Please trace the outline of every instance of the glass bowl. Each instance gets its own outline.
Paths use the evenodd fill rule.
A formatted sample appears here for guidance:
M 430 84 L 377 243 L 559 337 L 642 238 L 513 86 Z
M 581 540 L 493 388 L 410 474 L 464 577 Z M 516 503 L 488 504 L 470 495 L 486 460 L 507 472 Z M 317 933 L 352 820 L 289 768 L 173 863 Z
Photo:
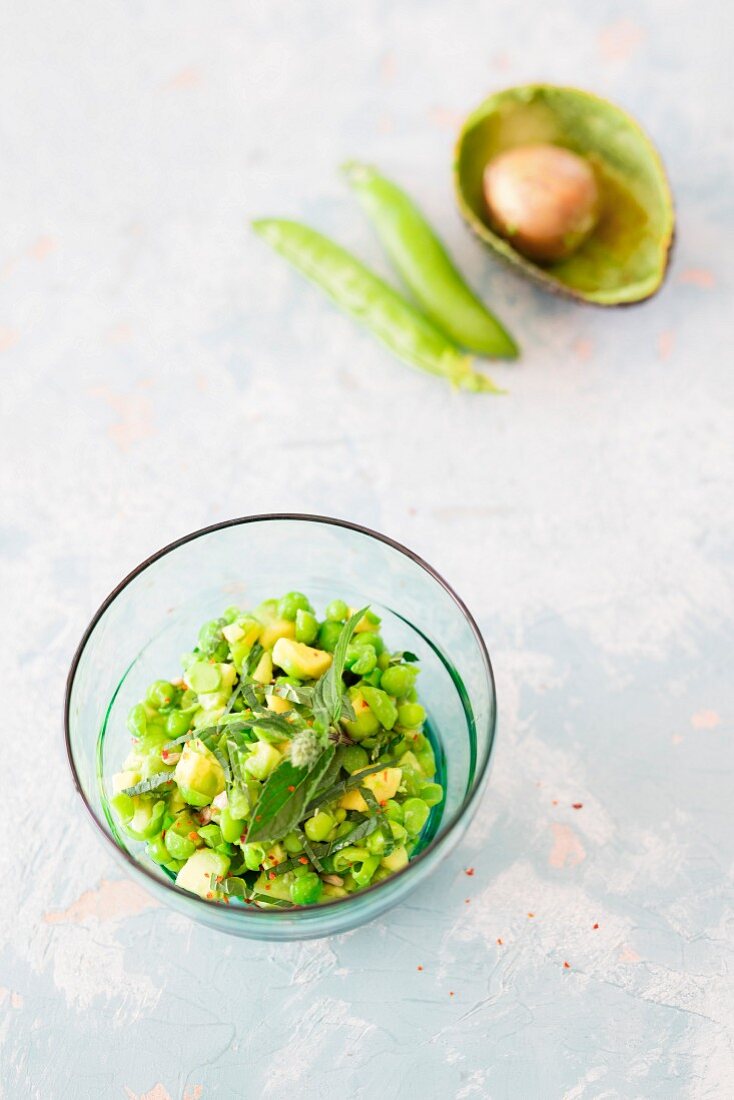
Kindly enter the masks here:
M 482 637 L 469 611 L 445 581 L 413 552 L 381 534 L 345 521 L 312 515 L 276 514 L 235 519 L 194 532 L 163 548 L 131 572 L 101 605 L 86 631 L 70 666 L 65 701 L 65 739 L 74 783 L 99 835 L 122 868 L 164 904 L 210 927 L 248 938 L 277 941 L 304 939 L 340 933 L 379 916 L 425 879 L 461 838 L 473 815 L 487 776 L 496 723 L 496 699 L 492 668 Z M 414 651 L 420 658 L 420 697 L 439 748 L 437 755 L 446 793 L 439 821 L 434 813 L 431 835 L 406 867 L 386 880 L 345 898 L 295 910 L 262 910 L 251 906 L 215 904 L 178 889 L 164 870 L 146 859 L 142 846 L 119 835 L 107 803 L 107 783 L 130 749 L 125 716 L 152 680 L 180 670 L 180 656 L 193 642 L 201 624 L 233 603 L 252 608 L 266 598 L 294 589 L 305 592 L 318 608 L 337 596 L 353 606 L 369 605 L 383 618 L 383 633 L 390 648 Z

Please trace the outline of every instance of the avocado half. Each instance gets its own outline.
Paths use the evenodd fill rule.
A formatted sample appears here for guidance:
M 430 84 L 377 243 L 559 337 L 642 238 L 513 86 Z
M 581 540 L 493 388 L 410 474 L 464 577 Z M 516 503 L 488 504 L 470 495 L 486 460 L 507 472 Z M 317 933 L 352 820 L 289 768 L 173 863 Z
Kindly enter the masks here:
M 665 278 L 674 234 L 675 217 L 672 197 L 665 171 L 655 146 L 635 120 L 617 106 L 593 94 L 570 87 L 539 84 L 511 88 L 491 95 L 465 121 L 457 144 L 454 169 L 456 193 L 461 214 L 482 241 L 546 289 L 604 307 L 643 301 L 656 293 Z M 482 184 L 484 168 L 491 159 L 508 149 L 534 143 L 555 143 L 587 158 L 595 170 L 601 194 L 601 214 L 595 230 L 571 257 L 542 267 L 520 254 L 509 241 L 495 233 L 488 223 Z

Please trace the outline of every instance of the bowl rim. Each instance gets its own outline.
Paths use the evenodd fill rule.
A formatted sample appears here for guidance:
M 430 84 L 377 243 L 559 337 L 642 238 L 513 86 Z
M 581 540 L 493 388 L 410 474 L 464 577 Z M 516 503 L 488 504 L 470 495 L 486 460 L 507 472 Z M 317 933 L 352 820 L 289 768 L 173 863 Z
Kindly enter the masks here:
M 178 889 L 174 883 L 159 878 L 114 841 L 104 828 L 82 788 L 75 765 L 71 743 L 70 720 L 71 695 L 78 667 L 87 644 L 103 615 L 129 584 L 155 562 L 186 544 L 217 531 L 253 523 L 275 521 L 297 521 L 322 524 L 357 532 L 383 543 L 404 555 L 424 570 L 449 596 L 464 616 L 476 641 L 488 680 L 492 689 L 492 702 L 486 751 L 478 761 L 472 789 L 443 832 L 439 832 L 425 848 L 394 874 L 353 894 L 308 906 L 267 910 L 252 906 L 227 908 L 227 912 L 239 914 L 236 919 L 268 918 L 272 921 L 291 922 L 300 915 L 337 912 L 339 908 L 382 889 L 386 885 L 405 877 L 431 853 L 442 847 L 463 820 L 471 820 L 476 802 L 484 787 L 493 750 L 497 723 L 497 706 L 496 683 L 490 656 L 480 630 L 468 607 L 447 581 L 424 559 L 402 543 L 371 528 L 343 519 L 316 514 L 283 512 L 248 515 L 218 522 L 195 530 L 170 542 L 144 559 L 115 586 L 92 616 L 75 651 L 67 675 L 64 700 L 64 736 L 67 758 L 74 786 L 103 842 L 112 846 L 118 858 L 122 857 L 135 874 L 141 874 L 151 881 L 154 889 L 161 888 L 211 911 L 212 902 L 197 895 Z

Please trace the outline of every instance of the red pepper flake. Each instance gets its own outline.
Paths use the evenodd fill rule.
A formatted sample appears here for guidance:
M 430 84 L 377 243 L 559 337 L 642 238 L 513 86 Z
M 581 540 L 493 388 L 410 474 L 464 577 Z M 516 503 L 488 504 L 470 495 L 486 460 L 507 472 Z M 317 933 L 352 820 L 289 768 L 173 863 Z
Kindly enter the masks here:
M 466 898 L 465 901 L 466 904 L 469 904 L 471 899 L 470 898 Z
M 386 805 L 386 800 L 381 800 L 379 803 L 379 805 L 381 809 L 385 807 Z
M 454 991 L 449 991 L 449 996 L 452 997 L 455 995 Z
M 256 820 L 259 821 L 262 819 L 262 815 L 256 815 Z
M 470 877 L 474 875 L 475 871 L 474 867 L 470 867 L 466 869 L 465 870 L 465 874 Z
M 566 961 L 564 961 L 563 966 L 565 969 L 569 969 L 571 968 L 570 964 Z
M 535 914 L 532 912 L 528 912 L 527 915 L 528 918 L 534 918 Z
M 270 871 L 269 873 L 269 877 L 272 881 L 273 880 L 276 878 L 276 875 L 274 871 Z
M 163 749 L 161 754 L 163 759 L 165 760 L 168 758 L 169 752 L 168 750 L 164 749 Z
M 211 891 L 206 894 L 207 899 L 211 899 L 213 897 L 213 893 Z
M 423 971 L 424 968 L 423 965 L 418 965 L 417 968 L 418 971 Z
M 599 929 L 599 925 L 598 922 L 593 924 L 592 928 L 595 930 Z
M 387 770 L 383 771 L 383 780 L 386 781 L 387 779 Z
M 164 698 L 164 704 L 169 704 L 171 700 L 169 696 L 165 697 Z
M 293 785 L 289 785 L 288 788 L 287 788 L 290 793 L 293 793 L 295 790 L 295 786 Z
M 503 941 L 501 937 L 498 937 L 496 941 L 498 945 L 503 945 Z
M 572 804 L 572 808 L 575 810 L 579 810 L 583 808 L 583 804 L 579 802 Z
M 265 884 L 265 889 L 269 891 L 270 889 L 271 891 L 271 885 L 269 884 Z
M 558 805 L 558 801 L 557 799 L 553 799 L 552 801 L 552 805 L 556 806 Z
M 188 835 L 188 839 L 192 841 L 196 841 L 198 838 L 198 833 L 194 831 L 191 831 Z
M 240 843 L 244 843 L 246 842 L 247 834 L 247 830 L 244 830 L 239 839 Z
M 299 863 L 306 865 L 308 861 L 307 857 L 303 856 L 302 856 L 300 857 L 299 858 Z

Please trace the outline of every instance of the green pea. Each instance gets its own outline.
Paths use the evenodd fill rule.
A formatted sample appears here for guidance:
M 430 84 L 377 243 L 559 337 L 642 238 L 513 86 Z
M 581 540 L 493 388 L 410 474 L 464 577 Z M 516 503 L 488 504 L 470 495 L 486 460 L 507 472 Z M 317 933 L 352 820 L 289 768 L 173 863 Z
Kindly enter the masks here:
M 340 824 L 346 820 L 347 812 L 343 807 L 339 807 L 333 811 L 333 816 L 336 822 Z
M 427 778 L 432 778 L 435 773 L 436 767 L 434 752 L 431 746 L 427 743 L 423 748 L 415 752 L 416 757 L 423 773 Z
M 344 622 L 348 616 L 349 612 L 348 606 L 343 600 L 335 599 L 328 604 L 325 613 L 326 620 L 333 622 Z
M 203 625 L 199 631 L 198 640 L 199 647 L 205 656 L 213 656 L 216 649 L 222 642 L 222 636 L 221 629 L 223 624 L 221 620 L 211 620 Z
M 368 836 L 365 841 L 365 845 L 371 854 L 381 856 L 384 854 L 386 847 L 386 839 L 384 834 L 381 829 L 377 829 Z
M 222 836 L 225 841 L 229 843 L 237 843 L 245 828 L 245 821 L 233 816 L 230 806 L 221 811 L 219 824 Z
M 290 892 L 291 900 L 294 905 L 309 905 L 318 903 L 323 890 L 323 885 L 318 875 L 313 872 L 309 872 L 295 878 L 290 887 Z
M 172 858 L 181 860 L 186 859 L 194 853 L 196 847 L 193 841 L 172 829 L 166 833 L 165 840 L 165 845 L 169 853 Z
M 398 717 L 398 709 L 388 695 L 381 689 L 364 686 L 361 691 L 370 709 L 375 715 L 382 726 L 386 729 L 392 729 Z
M 382 673 L 381 688 L 390 695 L 395 697 L 400 698 L 406 695 L 413 685 L 415 677 L 415 671 L 405 666 L 396 665 L 398 666 L 391 666 Z
M 442 786 L 436 783 L 421 783 L 419 792 L 422 800 L 430 807 L 437 805 L 443 800 L 444 794 Z
M 410 702 L 416 702 L 418 698 L 418 694 L 416 688 L 412 687 L 406 694 L 406 700 Z
M 317 842 L 324 841 L 333 827 L 335 823 L 331 815 L 323 811 L 318 811 L 315 816 L 307 820 L 304 826 L 304 830 L 310 841 Z
M 345 174 L 360 203 L 371 221 L 388 256 L 413 298 L 428 318 L 458 346 L 486 356 L 515 359 L 518 354 L 518 347 L 511 335 L 470 288 L 456 267 L 443 244 L 420 210 L 403 190 L 368 165 L 353 162 L 344 167 Z
M 404 815 L 404 825 L 409 836 L 416 837 L 420 834 L 428 819 L 430 811 L 429 806 L 422 799 L 415 797 L 407 799 L 403 805 Z
M 293 855 L 302 852 L 304 848 L 302 840 L 298 833 L 294 831 L 292 831 L 285 836 L 282 843 L 287 852 Z
M 366 847 L 348 846 L 335 853 L 333 857 L 334 866 L 337 873 L 350 867 L 355 863 L 360 863 L 367 859 L 370 853 Z
M 477 392 L 496 392 L 497 388 L 485 374 L 473 370 L 470 360 L 423 314 L 407 302 L 405 298 L 348 252 L 308 226 L 292 221 L 273 219 L 253 221 L 253 229 L 297 269 L 318 285 L 343 309 L 371 330 L 373 334 L 400 358 L 418 368 L 444 378 L 459 388 Z
M 333 653 L 337 643 L 341 630 L 341 624 L 333 621 L 326 621 L 320 626 L 318 637 L 318 647 L 328 652 Z
M 398 723 L 401 727 L 410 728 L 416 728 L 422 725 L 426 717 L 426 713 L 423 707 L 415 703 L 403 703 L 397 709 L 398 713 L 397 717 Z
M 346 747 L 343 751 L 341 758 L 342 765 L 349 774 L 353 774 L 366 768 L 369 762 L 369 758 L 365 749 L 357 745 Z
M 360 646 L 350 645 L 347 650 L 346 667 L 356 675 L 365 676 L 375 669 L 377 662 L 377 656 L 372 646 Z
M 390 820 L 402 823 L 404 814 L 403 805 L 393 799 L 389 799 L 386 803 L 384 810 L 386 815 Z
M 381 687 L 381 678 L 382 674 L 379 668 L 377 667 L 367 675 L 363 676 L 363 680 L 366 684 L 377 688 Z
M 389 826 L 394 840 L 400 844 L 407 839 L 408 835 L 406 828 L 401 824 L 393 820 L 389 820 Z
M 132 736 L 138 738 L 143 737 L 147 729 L 147 718 L 146 711 L 143 705 L 139 703 L 131 708 L 127 718 L 127 727 Z
M 364 888 L 369 884 L 375 872 L 380 864 L 380 855 L 370 855 L 359 865 L 355 865 L 352 869 L 352 875 L 358 888 Z
M 171 857 L 169 852 L 162 837 L 159 836 L 147 842 L 145 850 L 147 856 L 155 862 L 162 865 L 166 864 L 170 861 Z
M 302 643 L 309 645 L 317 639 L 319 628 L 318 621 L 315 616 L 311 611 L 299 608 L 296 613 L 295 624 L 296 640 Z
M 166 732 L 169 738 L 176 738 L 183 735 L 188 731 L 191 722 L 190 715 L 178 710 L 173 710 L 167 715 L 166 722 Z
M 343 820 L 338 825 L 335 831 L 336 838 L 344 836 L 351 832 L 354 827 L 354 822 L 347 820 Z
M 386 670 L 390 665 L 390 654 L 386 651 L 378 655 L 378 659 L 377 666 L 380 671 Z
M 148 689 L 146 696 L 146 702 L 151 706 L 157 709 L 170 703 L 176 691 L 170 682 L 163 680 L 156 680 Z
M 295 621 L 298 610 L 312 611 L 311 606 L 306 596 L 299 592 L 290 592 L 284 596 L 278 601 L 277 608 L 277 614 L 279 618 L 291 621 Z
M 255 843 L 246 843 L 243 848 L 245 863 L 248 869 L 253 871 L 257 871 L 266 858 L 266 853 L 265 849 L 261 844 Z
M 357 646 L 371 646 L 375 651 L 378 656 L 382 654 L 385 648 L 383 640 L 378 634 L 371 632 L 362 632 L 353 636 L 353 644 Z

